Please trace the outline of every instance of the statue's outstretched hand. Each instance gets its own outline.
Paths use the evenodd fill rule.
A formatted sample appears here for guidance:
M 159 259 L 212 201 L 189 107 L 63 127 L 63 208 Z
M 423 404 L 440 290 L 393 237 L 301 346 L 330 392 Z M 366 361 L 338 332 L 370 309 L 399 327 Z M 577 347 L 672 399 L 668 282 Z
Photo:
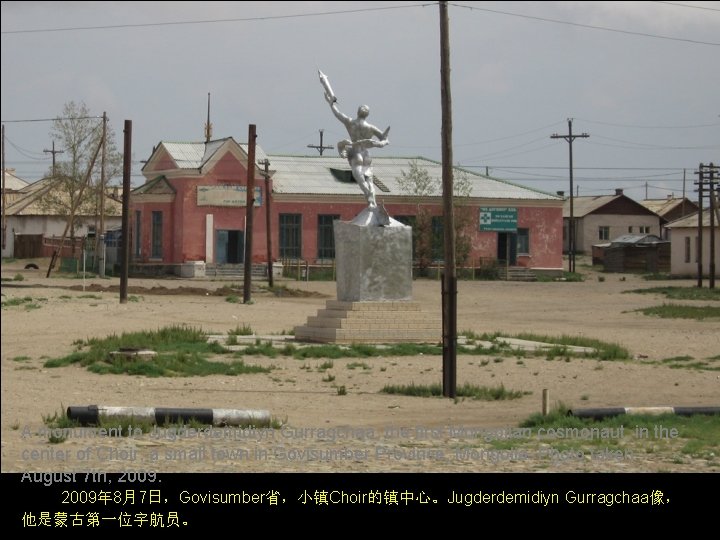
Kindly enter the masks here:
M 331 105 L 333 105 L 337 100 L 337 98 L 333 96 L 332 97 L 326 92 L 325 91 L 324 96 L 327 102 Z

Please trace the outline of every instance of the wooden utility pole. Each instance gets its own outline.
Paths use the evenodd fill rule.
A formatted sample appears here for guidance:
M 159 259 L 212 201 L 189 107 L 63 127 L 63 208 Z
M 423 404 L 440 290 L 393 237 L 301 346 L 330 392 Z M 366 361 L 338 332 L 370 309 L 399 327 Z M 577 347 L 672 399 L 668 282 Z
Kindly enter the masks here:
M 442 150 L 442 172 L 444 227 L 444 272 L 442 284 L 443 328 L 443 397 L 456 398 L 457 366 L 457 288 L 453 194 L 452 114 L 450 80 L 450 61 L 449 22 L 447 1 L 441 1 L 439 5 L 440 13 L 441 87 L 441 101 L 442 123 L 441 128 Z
M 98 260 L 98 271 L 101 278 L 105 277 L 105 245 L 104 241 L 105 237 L 105 208 L 106 186 L 106 167 L 107 145 L 107 113 L 103 112 L 101 168 L 100 191 L 100 215 L 99 230 L 96 230 L 96 240 L 95 253 Z
M 253 123 L 249 125 L 248 144 L 247 174 L 246 211 L 246 235 L 244 262 L 244 286 L 243 303 L 249 303 L 251 299 L 252 263 L 253 233 L 254 199 L 255 195 L 254 180 L 255 167 L 256 133 L 256 127 Z
M 306 146 L 309 148 L 314 148 L 318 150 L 321 157 L 322 155 L 324 150 L 327 149 L 331 149 L 334 147 L 332 146 L 323 146 L 323 134 L 324 130 L 320 128 L 319 132 L 320 136 L 320 143 L 319 145 L 315 145 L 309 144 Z
M 124 125 L 123 187 L 122 202 L 122 245 L 121 250 L 122 258 L 120 274 L 120 303 L 123 304 L 127 303 L 130 251 L 130 200 L 131 176 L 131 159 L 132 137 L 132 120 L 125 120 Z
M 53 139 L 52 146 L 52 150 L 44 149 L 43 152 L 46 153 L 51 153 L 52 155 L 52 176 L 55 177 L 56 175 L 56 162 L 55 155 L 57 154 L 64 153 L 64 151 L 62 150 L 55 150 L 55 144 Z
M 586 133 L 575 135 L 572 134 L 572 118 L 568 118 L 568 135 L 563 135 L 553 134 L 550 138 L 554 139 L 561 138 L 565 140 L 569 143 L 569 161 L 570 213 L 568 227 L 568 272 L 575 272 L 575 258 L 576 234 L 574 218 L 574 201 L 573 178 L 573 159 L 572 144 L 575 138 L 586 138 L 590 136 Z
M 1 164 L 0 166 L 2 170 L 2 249 L 5 249 L 6 245 L 6 233 L 7 229 L 6 216 L 6 204 L 7 200 L 6 195 L 6 185 L 5 152 L 5 126 L 2 124 L 2 137 L 0 151 Z
M 272 193 L 271 178 L 269 172 L 270 161 L 266 159 L 261 162 L 264 166 L 264 170 L 263 174 L 265 181 L 265 202 L 266 224 L 266 233 L 268 276 L 268 284 L 270 288 L 274 287 L 272 249 L 271 228 L 271 203 Z

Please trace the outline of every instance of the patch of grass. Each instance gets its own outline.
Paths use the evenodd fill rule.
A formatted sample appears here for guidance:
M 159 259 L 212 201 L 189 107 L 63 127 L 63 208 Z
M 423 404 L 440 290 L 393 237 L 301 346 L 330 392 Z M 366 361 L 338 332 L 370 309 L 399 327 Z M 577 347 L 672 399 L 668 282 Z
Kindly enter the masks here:
M 24 281 L 24 279 L 25 279 L 23 275 L 18 273 L 13 277 L 13 281 Z
M 720 307 L 712 306 L 691 306 L 675 304 L 664 304 L 661 306 L 657 306 L 635 310 L 649 316 L 654 316 L 662 318 L 675 318 L 692 319 L 701 321 L 708 320 L 720 319 Z
M 128 297 L 128 301 L 133 302 L 140 302 L 143 298 L 144 297 L 134 296 L 136 295 L 132 295 Z
M 470 398 L 476 400 L 490 401 L 516 399 L 532 393 L 522 391 L 508 390 L 502 385 L 495 387 L 480 386 L 468 383 L 466 383 L 456 388 L 456 397 L 461 398 Z M 438 383 L 427 385 L 415 385 L 414 383 L 409 385 L 387 385 L 379 392 L 383 393 L 404 395 L 422 397 L 439 397 L 443 395 L 442 390 L 442 385 Z
M 59 299 L 67 300 L 72 299 L 72 296 L 68 295 L 61 295 L 60 294 Z
M 50 368 L 78 364 L 94 372 L 151 376 L 200 376 L 214 374 L 236 375 L 248 373 L 267 373 L 271 368 L 247 365 L 242 362 L 214 362 L 207 359 L 210 355 L 225 354 L 229 351 L 217 343 L 208 343 L 206 336 L 201 330 L 185 326 L 170 326 L 154 331 L 146 331 L 120 334 L 101 339 L 93 338 L 79 344 L 78 350 L 67 356 L 46 361 L 43 366 Z M 113 357 L 110 353 L 124 349 L 148 349 L 157 352 L 157 356 L 147 360 L 139 360 L 129 357 L 117 356 Z
M 61 409 L 60 412 L 55 412 L 51 415 L 42 415 L 43 423 L 49 428 L 48 441 L 52 444 L 57 444 L 63 442 L 67 439 L 67 435 L 63 433 L 63 430 L 70 428 L 75 428 L 80 427 L 80 423 L 77 421 L 68 417 L 65 407 L 61 405 Z
M 27 296 L 22 298 L 11 298 L 3 302 L 2 303 L 2 307 L 7 307 L 18 306 L 24 304 L 29 303 L 33 301 L 32 297 Z
M 252 355 L 267 356 L 271 358 L 275 358 L 278 354 L 278 350 L 274 347 L 271 342 L 262 343 L 258 340 L 256 340 L 256 344 L 247 346 L 243 350 L 238 352 L 237 355 Z
M 692 356 L 685 355 L 683 356 L 678 356 L 667 358 L 661 360 L 661 363 L 670 363 L 683 362 L 690 361 L 694 359 Z
M 228 337 L 226 340 L 226 345 L 237 345 L 238 343 L 237 335 L 232 334 L 228 336 Z
M 334 367 L 334 362 L 331 360 L 329 360 L 324 362 L 318 366 L 318 370 L 323 371 L 330 369 Z
M 11 359 L 16 362 L 22 362 L 26 361 L 31 360 L 31 358 L 27 356 L 18 356 Z
M 693 300 L 720 301 L 720 289 L 716 288 L 712 289 L 708 288 L 672 286 L 657 287 L 629 290 L 624 293 L 649 294 L 660 294 L 671 300 Z
M 233 303 L 241 303 L 240 297 L 236 295 L 230 295 L 225 298 L 226 302 Z
M 82 295 L 77 296 L 77 298 L 86 299 L 90 299 L 101 300 L 103 296 L 91 294 L 84 294 Z
M 345 386 L 344 385 L 342 386 L 337 387 L 336 392 L 337 390 L 337 395 L 342 396 L 347 395 L 347 391 Z
M 250 325 L 243 323 L 242 327 L 237 324 L 236 328 L 228 331 L 228 335 L 233 336 L 247 336 L 254 335 L 254 332 Z
M 297 348 L 292 344 L 286 344 L 280 351 L 280 353 L 284 356 L 294 356 L 297 351 Z

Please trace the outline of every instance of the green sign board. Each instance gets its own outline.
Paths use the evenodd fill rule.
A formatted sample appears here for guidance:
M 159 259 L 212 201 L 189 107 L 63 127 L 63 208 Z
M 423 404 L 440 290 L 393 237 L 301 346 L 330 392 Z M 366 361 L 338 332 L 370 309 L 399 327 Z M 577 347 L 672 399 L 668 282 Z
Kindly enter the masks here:
M 517 232 L 517 208 L 505 207 L 481 207 L 479 217 L 479 231 Z

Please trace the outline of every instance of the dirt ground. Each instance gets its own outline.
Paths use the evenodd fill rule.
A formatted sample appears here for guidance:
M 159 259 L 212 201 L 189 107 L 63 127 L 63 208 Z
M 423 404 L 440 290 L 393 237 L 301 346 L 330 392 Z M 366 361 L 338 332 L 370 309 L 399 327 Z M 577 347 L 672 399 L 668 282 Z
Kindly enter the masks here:
M 547 361 L 544 357 L 502 358 L 458 355 L 458 381 L 530 392 L 520 399 L 493 402 L 389 395 L 378 392 L 387 384 L 438 384 L 443 376 L 441 356 L 372 358 L 361 360 L 368 366 L 352 368 L 353 359 L 334 360 L 332 369 L 322 372 L 317 369 L 323 361 L 247 356 L 246 363 L 275 367 L 269 374 L 162 378 L 94 374 L 80 367 L 45 368 L 44 361 L 71 353 L 77 340 L 182 323 L 221 335 L 246 323 L 260 336 L 286 334 L 335 297 L 335 282 L 280 281 L 298 294 L 278 297 L 255 285 L 251 305 L 226 302 L 234 288 L 242 299 L 242 287 L 237 281 L 204 279 L 130 280 L 130 303 L 119 304 L 118 279 L 45 278 L 46 261 L 38 261 L 39 270 L 23 268 L 28 261 L 2 263 L 2 301 L 30 296 L 37 307 L 2 306 L 2 472 L 37 471 L 278 472 L 380 472 L 599 471 L 603 472 L 720 471 L 720 458 L 698 459 L 681 452 L 682 438 L 666 440 L 649 437 L 619 458 L 564 451 L 563 440 L 551 438 L 527 447 L 506 431 L 540 409 L 543 389 L 550 391 L 551 400 L 579 408 L 638 406 L 720 406 L 720 371 L 672 368 L 648 363 L 682 355 L 704 360 L 720 354 L 720 322 L 653 318 L 635 310 L 668 302 L 656 294 L 624 294 L 629 290 L 667 285 L 692 286 L 690 281 L 656 282 L 633 275 L 599 274 L 580 264 L 584 282 L 546 282 L 460 281 L 458 300 L 458 329 L 464 331 L 583 336 L 618 343 L 632 351 L 633 361 L 607 362 L 579 359 Z M 73 435 L 60 444 L 49 444 L 42 418 L 69 407 L 86 405 L 260 409 L 285 423 L 281 429 L 249 431 L 219 428 L 211 432 L 159 433 L 129 437 Z M 414 298 L 424 309 L 440 317 L 440 282 L 420 279 L 414 283 Z M 503 444 L 489 444 L 502 436 L 510 436 Z M 346 386 L 347 395 L 338 395 L 337 386 Z M 634 427 L 628 416 L 627 433 Z

